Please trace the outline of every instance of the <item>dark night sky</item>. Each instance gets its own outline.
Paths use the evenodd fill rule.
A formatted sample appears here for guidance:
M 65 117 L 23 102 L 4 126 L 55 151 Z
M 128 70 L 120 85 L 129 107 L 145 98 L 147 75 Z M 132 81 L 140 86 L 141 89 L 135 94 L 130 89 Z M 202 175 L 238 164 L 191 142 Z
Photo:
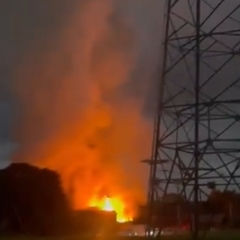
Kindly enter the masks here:
M 31 50 L 39 38 L 46 39 L 46 37 L 56 35 L 63 19 L 68 10 L 69 5 L 65 5 L 64 1 L 55 0 L 51 1 L 11 0 L 2 0 L 0 3 L 0 55 L 0 104 L 0 145 L 2 150 L 1 153 L 1 160 L 5 162 L 6 159 L 9 152 L 13 147 L 11 146 L 12 124 L 16 119 L 16 103 L 15 99 L 11 93 L 11 84 L 13 81 L 13 76 L 16 68 L 21 61 L 25 54 Z M 19 79 L 17 84 L 21 84 L 21 80 Z

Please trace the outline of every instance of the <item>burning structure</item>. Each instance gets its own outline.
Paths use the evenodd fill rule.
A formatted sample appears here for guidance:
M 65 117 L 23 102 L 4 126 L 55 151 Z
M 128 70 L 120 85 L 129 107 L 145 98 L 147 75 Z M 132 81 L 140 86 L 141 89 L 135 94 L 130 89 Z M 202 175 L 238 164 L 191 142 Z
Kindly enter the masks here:
M 99 209 L 100 210 L 108 212 L 115 212 L 116 214 L 116 218 L 117 222 L 125 222 L 132 221 L 133 217 L 132 219 L 132 215 L 127 213 L 126 204 L 121 199 L 116 197 L 117 198 L 104 197 L 100 199 L 95 197 L 90 201 L 89 205 L 92 207 L 95 207 Z
M 89 232 L 92 234 L 98 234 L 102 232 L 102 231 L 113 232 L 116 230 L 116 224 L 117 224 L 116 220 L 116 216 L 115 212 L 103 211 L 94 208 L 90 208 L 88 209 L 87 209 L 75 211 L 74 218 L 74 225 L 75 231 L 80 232 L 85 232 L 85 233 Z

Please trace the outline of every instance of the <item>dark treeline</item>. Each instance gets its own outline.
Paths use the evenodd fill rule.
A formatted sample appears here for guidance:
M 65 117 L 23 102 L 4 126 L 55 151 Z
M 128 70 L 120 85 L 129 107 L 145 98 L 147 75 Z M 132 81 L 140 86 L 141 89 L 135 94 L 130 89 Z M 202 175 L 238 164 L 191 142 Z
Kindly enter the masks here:
M 22 164 L 13 164 L 7 168 L 0 171 L 0 233 L 45 235 L 56 234 L 61 234 L 68 229 L 71 216 L 71 211 L 66 197 L 64 194 L 58 174 L 48 169 L 41 169 L 26 164 Z
M 76 211 L 73 210 L 70 205 L 67 197 L 64 193 L 59 176 L 56 172 L 46 169 L 42 169 L 23 163 L 16 163 L 9 166 L 8 168 L 0 170 L 0 234 L 13 235 L 20 235 L 18 234 L 41 236 L 59 235 L 85 233 L 92 233 L 104 229 L 110 231 L 115 227 L 116 217 L 115 213 L 102 212 L 95 209 L 88 209 Z
M 115 228 L 111 224 L 115 222 L 116 217 L 114 213 L 103 213 L 97 212 L 93 209 L 78 211 L 72 210 L 62 188 L 60 178 L 56 172 L 46 169 L 42 169 L 26 164 L 21 163 L 10 165 L 8 168 L 0 170 L 0 234 L 7 234 L 52 235 L 97 231 L 101 228 Z M 217 190 L 213 190 L 209 197 L 204 201 L 199 203 L 199 210 L 200 222 L 204 228 L 236 228 L 240 229 L 240 194 L 235 192 L 225 191 L 227 192 L 221 192 Z M 156 201 L 154 206 L 155 214 L 152 218 L 153 224 L 159 227 L 164 227 L 189 226 L 191 221 L 192 203 L 185 200 L 180 196 L 176 194 L 169 194 L 164 201 Z M 147 207 L 143 207 L 139 209 L 139 217 L 135 219 L 135 223 L 146 223 L 148 220 Z
M 204 228 L 227 228 L 227 229 L 231 228 L 240 229 L 240 194 L 236 192 L 232 191 L 224 191 L 224 192 L 214 189 L 205 201 L 202 201 L 198 203 L 199 220 L 200 225 Z M 164 199 L 164 201 L 156 201 L 153 207 L 154 209 L 154 216 L 152 216 L 152 224 L 153 224 L 159 227 L 190 227 L 193 217 L 191 214 L 194 208 L 193 203 L 185 200 L 182 196 L 175 194 L 169 194 Z M 146 207 L 142 207 L 139 212 L 139 216 L 138 221 L 142 223 L 146 222 L 148 218 L 147 212 L 148 212 Z

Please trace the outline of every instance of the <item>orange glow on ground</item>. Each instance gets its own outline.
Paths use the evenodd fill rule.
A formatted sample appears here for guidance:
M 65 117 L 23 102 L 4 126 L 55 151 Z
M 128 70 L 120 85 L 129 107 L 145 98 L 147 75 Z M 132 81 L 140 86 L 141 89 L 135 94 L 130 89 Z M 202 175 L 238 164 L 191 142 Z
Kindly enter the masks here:
M 132 220 L 132 216 L 131 218 L 125 211 L 125 205 L 123 201 L 119 198 L 115 197 L 111 198 L 107 197 L 102 197 L 104 198 L 94 198 L 90 201 L 89 206 L 91 207 L 95 207 L 101 210 L 111 212 L 116 212 L 117 218 L 117 222 L 127 222 Z

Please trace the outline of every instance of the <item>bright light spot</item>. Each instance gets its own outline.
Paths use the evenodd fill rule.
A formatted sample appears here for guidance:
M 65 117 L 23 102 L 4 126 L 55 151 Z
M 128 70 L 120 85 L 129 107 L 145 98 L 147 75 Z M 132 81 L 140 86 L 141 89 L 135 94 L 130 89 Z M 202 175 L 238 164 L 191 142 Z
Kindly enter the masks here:
M 116 197 L 112 198 L 106 197 L 102 197 L 104 198 L 93 198 L 90 202 L 89 206 L 92 207 L 96 207 L 101 210 L 111 212 L 116 212 L 118 222 L 125 222 L 132 221 L 132 218 L 127 215 L 125 211 L 126 211 L 126 208 L 124 203 L 121 199 Z
M 102 209 L 106 211 L 113 212 L 114 210 L 113 205 L 112 207 L 111 199 L 107 198 L 106 197 L 104 204 L 104 205 Z

